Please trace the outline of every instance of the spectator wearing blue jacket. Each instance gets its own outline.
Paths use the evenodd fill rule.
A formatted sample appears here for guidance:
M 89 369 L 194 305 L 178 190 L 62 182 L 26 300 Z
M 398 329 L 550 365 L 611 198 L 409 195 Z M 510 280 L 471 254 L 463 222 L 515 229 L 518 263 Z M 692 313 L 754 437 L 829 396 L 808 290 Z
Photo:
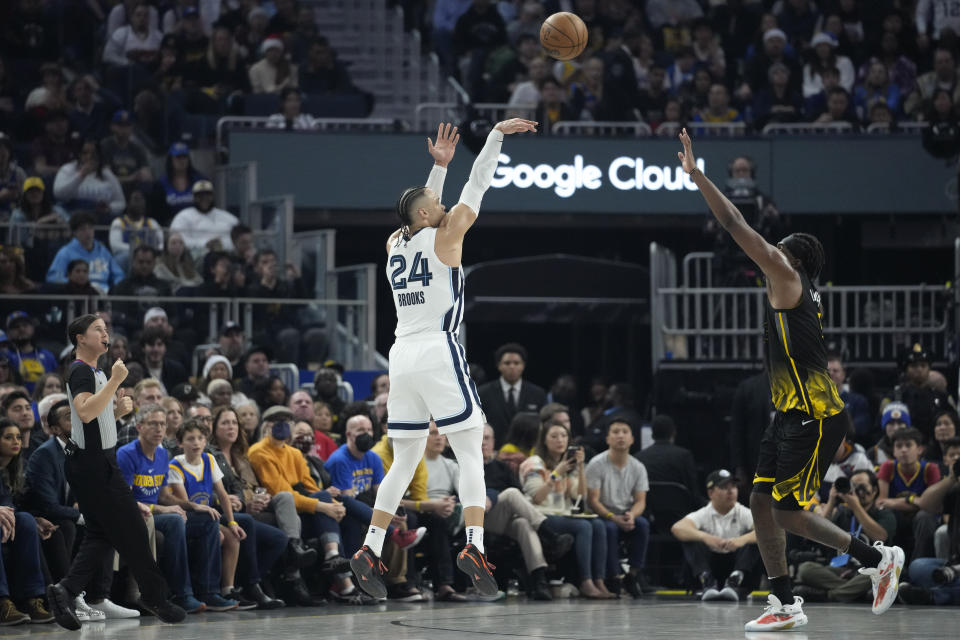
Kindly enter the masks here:
M 36 325 L 36 320 L 23 310 L 17 310 L 8 315 L 6 321 L 6 331 L 11 343 L 7 351 L 11 366 L 17 370 L 27 390 L 32 394 L 37 382 L 47 373 L 55 371 L 59 365 L 53 353 L 45 349 L 39 348 L 34 341 Z
M 854 92 L 854 103 L 857 113 L 861 120 L 865 122 L 869 120 L 870 110 L 874 103 L 879 102 L 885 103 L 895 117 L 900 113 L 902 96 L 898 86 L 890 81 L 890 74 L 885 64 L 878 59 L 873 59 L 869 65 L 867 74 L 862 84 L 855 87 Z
M 93 237 L 95 220 L 91 214 L 84 212 L 78 212 L 71 216 L 70 227 L 74 238 L 58 251 L 47 273 L 46 283 L 66 283 L 68 279 L 68 265 L 74 260 L 81 259 L 89 264 L 89 282 L 103 294 L 108 292 L 111 286 L 125 279 L 125 273 L 108 248 Z

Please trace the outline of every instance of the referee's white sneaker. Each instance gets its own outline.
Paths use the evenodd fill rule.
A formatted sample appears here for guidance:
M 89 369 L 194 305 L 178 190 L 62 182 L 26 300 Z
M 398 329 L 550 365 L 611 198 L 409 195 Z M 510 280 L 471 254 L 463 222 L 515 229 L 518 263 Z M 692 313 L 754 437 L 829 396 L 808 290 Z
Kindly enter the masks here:
M 859 573 L 871 577 L 874 599 L 872 607 L 872 612 L 877 615 L 884 613 L 895 602 L 899 587 L 899 578 L 905 562 L 905 553 L 899 546 L 885 546 L 878 540 L 874 545 L 883 557 L 879 565 L 875 568 L 859 568 Z
M 140 617 L 140 612 L 137 610 L 123 607 L 106 598 L 102 602 L 88 605 L 91 609 L 93 609 L 103 613 L 107 619 L 121 619 L 136 618 Z
M 803 598 L 795 596 L 793 604 L 783 605 L 775 595 L 771 594 L 768 597 L 768 605 L 761 616 L 745 624 L 745 631 L 782 631 L 796 628 L 807 624 L 808 620 L 802 610 Z
M 74 610 L 78 620 L 82 623 L 93 622 L 100 622 L 106 619 L 105 613 L 92 607 L 85 602 L 85 592 L 81 592 L 74 600 Z

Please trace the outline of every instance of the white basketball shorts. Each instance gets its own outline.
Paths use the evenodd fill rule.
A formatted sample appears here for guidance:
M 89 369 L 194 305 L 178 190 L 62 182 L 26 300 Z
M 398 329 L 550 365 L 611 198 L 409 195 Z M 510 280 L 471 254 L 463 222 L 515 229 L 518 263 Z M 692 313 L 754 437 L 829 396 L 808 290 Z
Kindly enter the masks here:
M 428 434 L 429 422 L 433 418 L 441 433 L 450 433 L 484 425 L 485 420 L 475 384 L 470 377 L 464 351 L 451 332 L 436 332 L 398 338 L 389 353 L 390 392 L 388 398 L 388 436 L 392 438 L 424 437 Z

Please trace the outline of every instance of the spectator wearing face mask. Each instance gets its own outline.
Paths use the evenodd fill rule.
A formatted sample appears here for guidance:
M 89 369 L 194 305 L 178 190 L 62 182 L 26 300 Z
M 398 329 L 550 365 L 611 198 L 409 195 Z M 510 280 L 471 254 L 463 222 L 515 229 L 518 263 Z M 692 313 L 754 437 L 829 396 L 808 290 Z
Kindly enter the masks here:
M 269 422 L 269 429 L 260 441 L 250 447 L 248 454 L 250 462 L 263 485 L 273 495 L 284 491 L 292 493 L 303 524 L 303 534 L 305 538 L 319 537 L 324 556 L 321 571 L 339 574 L 348 566 L 348 561 L 340 555 L 341 523 L 347 515 L 346 503 L 357 509 L 356 524 L 361 532 L 370 518 L 370 508 L 341 494 L 335 485 L 323 492 L 312 479 L 306 460 L 301 452 L 288 444 L 292 437 L 290 419 L 292 415 L 285 406 L 275 412 L 273 406 L 264 413 L 264 421 L 273 416 L 288 418 L 277 422 Z M 340 576 L 331 595 L 337 599 L 350 598 L 362 603 L 368 598 L 356 591 L 351 579 Z M 404 548 L 410 547 L 421 539 L 424 533 L 392 531 L 388 535 Z

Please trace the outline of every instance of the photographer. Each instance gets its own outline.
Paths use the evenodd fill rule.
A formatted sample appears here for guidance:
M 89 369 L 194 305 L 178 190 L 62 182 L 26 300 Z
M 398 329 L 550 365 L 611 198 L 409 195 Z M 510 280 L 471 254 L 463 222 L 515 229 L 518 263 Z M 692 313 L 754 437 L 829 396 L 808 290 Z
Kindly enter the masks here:
M 952 446 L 945 449 L 944 462 L 949 474 L 913 501 L 920 509 L 933 513 L 943 513 L 949 515 L 948 530 L 949 543 L 947 560 L 936 558 L 916 558 L 909 565 L 909 584 L 901 584 L 900 595 L 907 604 L 960 605 L 960 485 L 957 480 L 960 475 L 960 447 Z
M 821 506 L 820 514 L 870 545 L 877 541 L 884 542 L 893 538 L 897 527 L 896 519 L 892 511 L 880 508 L 876 505 L 879 494 L 879 482 L 872 470 L 858 470 L 849 478 L 842 476 L 838 477 L 831 488 L 827 502 Z M 794 594 L 802 597 L 809 602 L 852 602 L 869 593 L 872 587 L 870 577 L 858 573 L 859 564 L 847 554 L 838 554 L 831 559 L 827 566 L 813 561 L 802 562 L 798 569 L 798 580 L 803 583 L 794 587 Z

